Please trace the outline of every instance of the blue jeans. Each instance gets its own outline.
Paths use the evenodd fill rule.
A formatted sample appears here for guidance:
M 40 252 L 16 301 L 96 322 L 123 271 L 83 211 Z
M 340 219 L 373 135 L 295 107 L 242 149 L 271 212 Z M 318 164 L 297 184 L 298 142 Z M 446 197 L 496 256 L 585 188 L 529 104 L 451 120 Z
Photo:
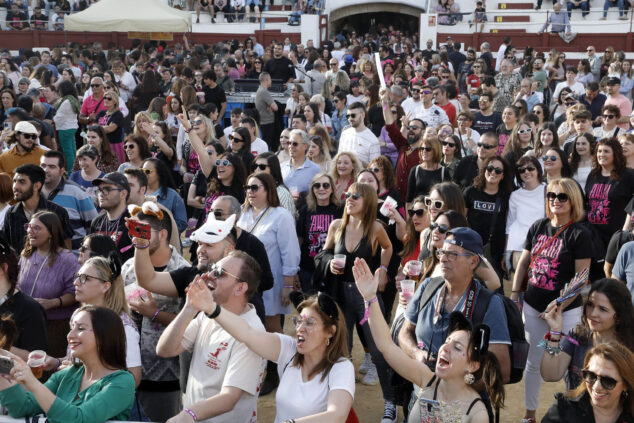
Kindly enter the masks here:
M 607 12 L 609 8 L 609 7 L 618 6 L 619 10 L 619 16 L 623 15 L 624 4 L 624 0 L 619 0 L 615 3 L 609 0 L 605 0 L 604 4 L 603 9 L 604 10 L 603 17 L 607 17 Z
M 575 6 L 572 2 L 568 1 L 567 4 L 567 8 L 569 19 L 571 18 L 571 13 L 572 9 L 580 8 L 582 11 L 582 16 L 584 17 L 588 15 L 589 13 L 589 2 L 587 1 L 582 1 L 580 5 L 579 6 Z

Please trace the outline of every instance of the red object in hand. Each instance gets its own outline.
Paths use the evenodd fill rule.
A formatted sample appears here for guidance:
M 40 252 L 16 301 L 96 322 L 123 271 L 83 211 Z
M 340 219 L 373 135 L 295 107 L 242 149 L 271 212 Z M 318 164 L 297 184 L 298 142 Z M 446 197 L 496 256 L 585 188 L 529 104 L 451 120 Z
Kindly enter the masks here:
M 150 225 L 136 220 L 128 220 L 128 228 L 130 237 L 134 237 L 149 240 L 151 236 L 151 232 Z

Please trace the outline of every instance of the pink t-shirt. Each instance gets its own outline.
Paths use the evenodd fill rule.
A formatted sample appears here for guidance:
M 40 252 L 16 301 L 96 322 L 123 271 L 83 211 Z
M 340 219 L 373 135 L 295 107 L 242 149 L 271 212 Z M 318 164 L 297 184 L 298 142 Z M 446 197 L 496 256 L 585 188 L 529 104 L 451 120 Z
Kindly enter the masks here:
M 632 104 L 630 100 L 626 97 L 621 94 L 617 94 L 619 95 L 615 97 L 608 96 L 605 102 L 604 106 L 610 105 L 614 105 L 618 107 L 620 111 L 621 117 L 626 117 L 630 115 L 632 111 Z M 621 128 L 627 130 L 629 129 L 629 123 L 624 123 L 617 125 Z
M 93 96 L 89 96 L 83 101 L 82 106 L 80 111 L 83 116 L 88 116 L 92 113 L 97 114 L 99 111 L 106 110 L 105 102 L 103 101 L 103 97 L 95 100 Z

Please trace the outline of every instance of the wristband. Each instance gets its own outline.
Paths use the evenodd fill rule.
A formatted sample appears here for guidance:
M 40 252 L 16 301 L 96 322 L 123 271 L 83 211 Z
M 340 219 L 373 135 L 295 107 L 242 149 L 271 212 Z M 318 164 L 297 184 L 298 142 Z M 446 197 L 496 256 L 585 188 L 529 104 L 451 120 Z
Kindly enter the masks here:
M 63 302 L 61 297 L 56 298 L 58 299 L 60 304 L 59 307 L 61 308 L 63 306 Z
M 152 322 L 155 322 L 157 317 L 158 317 L 160 311 L 157 307 L 157 309 L 154 314 L 152 318 L 151 319 Z
M 370 308 L 371 304 L 378 301 L 378 297 L 376 295 L 374 298 L 368 301 L 364 300 L 365 305 L 365 309 L 364 316 L 359 323 L 362 325 L 368 320 L 370 313 Z
M 294 289 L 294 285 L 284 285 L 283 288 L 292 289 Z
M 382 270 L 384 270 L 386 273 L 387 275 L 388 270 L 386 266 L 385 265 L 381 265 L 379 269 Z
M 216 308 L 215 309 L 211 314 L 205 313 L 207 317 L 211 319 L 215 319 L 220 313 L 221 310 L 221 306 L 218 304 L 216 304 Z
M 137 243 L 135 243 L 133 242 L 134 247 L 138 249 L 145 249 L 149 247 L 150 245 L 149 241 L 145 246 L 142 246 Z
M 52 371 L 56 371 L 60 366 L 61 365 L 61 361 L 58 357 L 57 359 L 56 357 L 57 363 L 53 369 L 52 370 Z
M 184 408 L 183 411 L 190 415 L 193 418 L 194 422 L 197 422 L 197 417 L 195 413 L 190 409 L 188 408 Z

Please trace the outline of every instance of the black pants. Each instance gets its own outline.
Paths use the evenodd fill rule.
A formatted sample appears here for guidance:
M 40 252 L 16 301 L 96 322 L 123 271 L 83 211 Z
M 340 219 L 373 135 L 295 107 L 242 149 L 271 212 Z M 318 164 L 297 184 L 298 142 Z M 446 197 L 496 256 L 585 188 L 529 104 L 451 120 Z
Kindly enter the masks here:
M 275 140 L 275 123 L 270 123 L 268 124 L 264 124 L 260 126 L 261 131 L 263 140 L 267 143 L 271 152 L 277 151 L 276 145 L 280 146 L 279 145 L 279 139 L 276 144 Z

